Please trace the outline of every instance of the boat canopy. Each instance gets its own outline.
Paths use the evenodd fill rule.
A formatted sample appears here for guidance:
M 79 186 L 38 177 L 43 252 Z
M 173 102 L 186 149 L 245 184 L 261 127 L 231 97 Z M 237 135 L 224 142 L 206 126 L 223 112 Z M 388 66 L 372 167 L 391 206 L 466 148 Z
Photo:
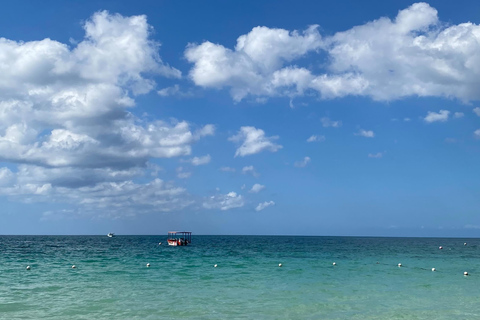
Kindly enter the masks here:
M 191 236 L 192 232 L 180 231 L 172 231 L 168 232 L 168 239 L 172 240 L 175 239 L 182 239 L 186 241 L 187 243 L 191 243 Z

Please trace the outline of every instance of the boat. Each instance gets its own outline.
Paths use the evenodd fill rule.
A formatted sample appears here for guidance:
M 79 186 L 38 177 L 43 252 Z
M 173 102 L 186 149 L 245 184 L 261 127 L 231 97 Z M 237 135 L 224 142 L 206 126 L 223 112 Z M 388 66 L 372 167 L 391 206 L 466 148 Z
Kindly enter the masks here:
M 185 246 L 191 243 L 191 236 L 192 232 L 180 231 L 170 231 L 172 232 L 168 232 L 168 237 L 167 239 L 168 245 L 173 246 Z
M 106 235 L 109 237 L 114 237 L 114 233 L 111 233 L 111 232 Z

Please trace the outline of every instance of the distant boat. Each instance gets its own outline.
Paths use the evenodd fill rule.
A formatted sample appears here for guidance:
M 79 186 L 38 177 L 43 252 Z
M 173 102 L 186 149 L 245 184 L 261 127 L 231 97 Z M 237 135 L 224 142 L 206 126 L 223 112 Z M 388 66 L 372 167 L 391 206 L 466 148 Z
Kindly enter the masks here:
M 108 233 L 107 236 L 109 237 L 113 237 L 116 235 L 113 233 Z
M 191 236 L 192 232 L 188 232 L 184 231 L 180 232 L 176 231 L 177 232 L 168 232 L 168 240 L 167 238 L 168 245 L 173 246 L 185 246 L 191 243 Z

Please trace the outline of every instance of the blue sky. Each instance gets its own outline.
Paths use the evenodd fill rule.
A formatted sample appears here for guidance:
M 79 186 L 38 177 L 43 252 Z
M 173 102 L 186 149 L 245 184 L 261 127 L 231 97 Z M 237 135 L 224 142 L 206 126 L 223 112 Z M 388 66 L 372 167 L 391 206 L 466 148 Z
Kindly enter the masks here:
M 175 229 L 186 229 L 198 234 L 277 234 L 404 236 L 480 236 L 480 105 L 480 48 L 479 3 L 475 1 L 433 1 L 428 3 L 372 1 L 337 1 L 329 4 L 316 1 L 184 1 L 71 1 L 18 1 L 4 4 L 0 20 L 0 234 L 162 234 Z

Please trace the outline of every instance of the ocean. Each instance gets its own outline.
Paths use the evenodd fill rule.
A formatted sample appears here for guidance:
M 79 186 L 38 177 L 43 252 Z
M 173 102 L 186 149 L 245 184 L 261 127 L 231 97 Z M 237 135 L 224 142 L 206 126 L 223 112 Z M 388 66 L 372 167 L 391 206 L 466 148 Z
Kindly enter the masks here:
M 480 319 L 480 239 L 430 238 L 312 237 L 290 236 L 198 236 L 194 234 L 191 245 L 184 247 L 168 247 L 165 236 L 118 236 L 111 238 L 104 236 L 0 236 L 0 319 L 210 319 Z

